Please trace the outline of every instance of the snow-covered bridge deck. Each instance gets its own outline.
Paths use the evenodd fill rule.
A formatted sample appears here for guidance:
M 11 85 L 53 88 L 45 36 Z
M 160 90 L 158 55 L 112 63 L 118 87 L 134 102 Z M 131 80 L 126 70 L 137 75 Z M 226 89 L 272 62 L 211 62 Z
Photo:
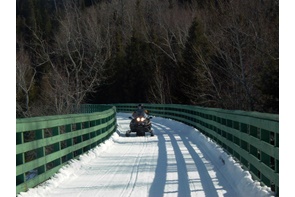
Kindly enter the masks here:
M 268 187 L 260 187 L 258 183 L 253 181 L 249 173 L 242 170 L 239 164 L 237 163 L 220 148 L 195 129 L 191 127 L 175 121 L 158 117 L 152 119 L 153 128 L 155 136 L 135 137 L 132 133 L 130 137 L 125 137 L 125 133 L 129 128 L 129 114 L 118 113 L 117 117 L 118 129 L 109 140 L 92 150 L 87 154 L 82 155 L 78 160 L 73 160 L 59 171 L 56 175 L 46 182 L 26 192 L 18 194 L 23 197 L 28 196 L 76 197 L 81 196 L 89 197 L 124 196 L 148 196 L 152 197 L 157 196 L 206 196 L 210 197 L 225 196 L 229 197 L 256 196 L 270 196 L 273 194 Z

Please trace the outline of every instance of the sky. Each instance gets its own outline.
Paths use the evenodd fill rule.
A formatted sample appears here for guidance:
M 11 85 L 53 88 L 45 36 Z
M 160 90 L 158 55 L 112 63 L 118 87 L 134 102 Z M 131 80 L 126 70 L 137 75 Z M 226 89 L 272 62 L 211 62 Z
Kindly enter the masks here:
M 242 169 L 240 165 L 217 145 L 194 128 L 173 120 L 159 117 L 153 117 L 152 122 L 152 126 L 155 135 L 152 138 L 148 132 L 145 137 L 137 137 L 133 132 L 129 138 L 124 135 L 129 128 L 130 114 L 122 113 L 117 113 L 118 130 L 104 143 L 84 154 L 77 159 L 72 160 L 50 179 L 37 187 L 21 193 L 17 197 L 52 197 L 113 196 L 148 196 L 152 197 L 159 196 L 196 196 L 200 197 L 204 196 L 217 197 L 223 196 L 232 197 L 247 197 L 251 196 L 260 197 L 265 197 L 274 196 L 268 187 L 261 187 L 258 181 L 253 181 L 249 172 Z

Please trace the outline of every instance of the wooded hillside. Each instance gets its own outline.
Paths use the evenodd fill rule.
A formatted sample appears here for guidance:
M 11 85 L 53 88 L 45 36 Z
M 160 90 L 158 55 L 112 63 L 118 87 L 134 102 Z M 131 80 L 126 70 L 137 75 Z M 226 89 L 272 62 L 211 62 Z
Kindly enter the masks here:
M 21 117 L 71 113 L 82 103 L 122 103 L 127 102 L 192 104 L 206 107 L 275 113 L 279 113 L 279 2 L 275 0 L 113 0 L 16 0 L 16 7 L 16 92 L 16 116 Z

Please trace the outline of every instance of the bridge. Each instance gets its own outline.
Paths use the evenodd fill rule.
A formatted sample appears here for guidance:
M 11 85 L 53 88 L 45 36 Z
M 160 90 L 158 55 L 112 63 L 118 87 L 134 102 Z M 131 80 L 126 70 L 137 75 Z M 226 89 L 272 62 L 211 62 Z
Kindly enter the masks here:
M 169 194 L 192 196 L 192 192 L 198 192 L 198 188 L 192 191 L 192 187 L 199 187 L 189 180 L 196 180 L 195 174 L 189 174 L 187 156 L 183 155 L 181 146 L 186 148 L 194 165 L 190 166 L 195 172 L 199 171 L 199 178 L 208 183 L 203 188 L 203 195 L 220 196 L 217 190 L 212 191 L 216 177 L 211 177 L 209 172 L 204 171 L 211 169 L 206 167 L 209 160 L 205 162 L 200 160 L 200 156 L 193 157 L 199 152 L 198 145 L 203 141 L 195 142 L 190 138 L 191 134 L 200 133 L 218 145 L 229 155 L 246 170 L 250 172 L 253 179 L 270 188 L 279 197 L 279 115 L 254 112 L 236 111 L 185 105 L 167 104 L 144 104 L 145 108 L 154 116 L 175 120 L 197 129 L 188 135 L 184 135 L 168 122 L 164 125 L 159 123 L 157 118 L 153 119 L 156 123 L 152 126 L 156 131 L 152 140 L 147 143 L 145 138 L 131 138 L 129 145 L 140 145 L 141 149 L 145 146 L 152 146 L 149 148 L 158 148 L 158 154 L 167 154 L 162 160 L 155 155 L 149 155 L 156 164 L 148 166 L 154 166 L 155 179 L 148 183 L 149 185 L 141 188 L 150 188 L 142 195 L 149 196 L 157 196 L 157 192 Z M 131 113 L 135 108 L 136 104 L 116 104 L 112 105 L 83 105 L 77 114 L 16 119 L 16 194 L 26 191 L 49 179 L 65 165 L 94 149 L 116 133 L 120 139 L 126 140 L 122 127 L 128 128 L 127 117 L 118 119 L 118 112 Z M 175 173 L 178 173 L 178 184 L 168 181 L 173 174 L 173 170 L 169 170 L 168 159 L 172 155 L 177 162 Z M 140 163 L 134 159 L 133 163 L 135 167 L 131 172 L 125 188 L 136 182 L 139 174 L 134 175 L 133 171 L 141 172 L 136 166 Z M 170 148 L 174 150 L 173 154 L 169 154 L 169 146 L 165 146 L 165 137 L 169 138 L 171 144 Z M 108 167 L 112 170 L 114 165 L 108 157 L 104 157 Z M 144 154 L 140 153 L 129 152 L 134 149 L 128 146 L 126 154 Z M 120 149 L 126 148 L 121 141 L 117 141 Z M 132 161 L 130 156 L 124 155 Z M 177 145 L 180 140 L 182 145 Z M 203 166 L 203 170 L 197 169 Z M 150 163 L 145 160 L 144 164 Z M 108 181 L 112 181 L 109 177 Z M 155 185 L 161 188 L 156 188 Z

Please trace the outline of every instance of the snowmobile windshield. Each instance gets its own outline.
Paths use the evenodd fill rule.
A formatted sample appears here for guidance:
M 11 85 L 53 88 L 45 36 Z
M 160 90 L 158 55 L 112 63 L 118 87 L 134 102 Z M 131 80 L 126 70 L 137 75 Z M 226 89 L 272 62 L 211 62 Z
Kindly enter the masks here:
M 138 116 L 145 117 L 147 116 L 144 111 L 143 109 L 138 109 L 134 115 L 134 117 L 140 117 Z

